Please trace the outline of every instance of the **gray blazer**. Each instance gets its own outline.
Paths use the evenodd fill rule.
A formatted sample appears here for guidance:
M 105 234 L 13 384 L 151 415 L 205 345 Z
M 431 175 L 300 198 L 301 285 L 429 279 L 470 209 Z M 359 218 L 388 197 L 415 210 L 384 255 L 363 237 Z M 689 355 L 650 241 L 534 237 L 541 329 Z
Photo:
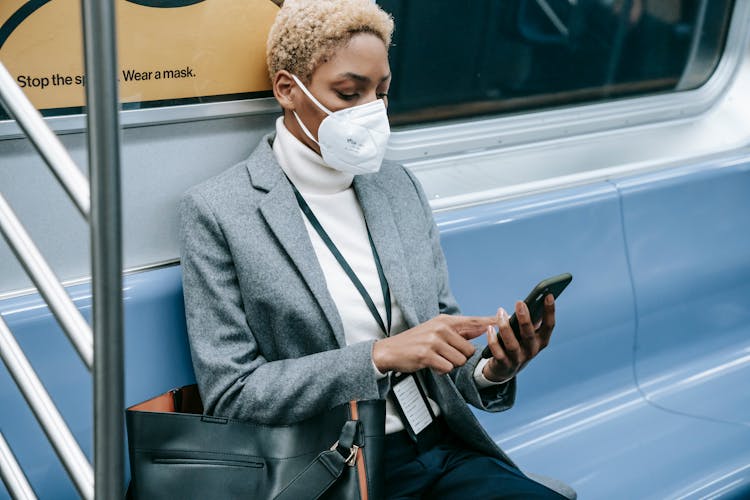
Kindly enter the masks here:
M 300 420 L 347 401 L 385 398 L 389 379 L 377 379 L 370 359 L 374 341 L 346 345 L 341 319 L 329 293 L 294 195 L 271 149 L 273 135 L 267 135 L 248 159 L 185 193 L 180 206 L 183 281 L 188 331 L 194 367 L 203 402 L 208 413 L 278 425 Z M 417 179 L 399 164 L 385 162 L 378 173 L 356 176 L 353 184 L 392 292 L 410 328 L 441 314 L 459 314 L 459 309 L 449 288 L 446 264 L 431 210 Z M 480 349 L 466 364 L 447 375 L 425 374 L 429 392 L 439 405 L 448 425 L 473 449 L 510 461 L 478 422 L 466 403 L 487 411 L 502 411 L 513 405 L 516 381 L 478 391 L 472 375 L 479 358 Z

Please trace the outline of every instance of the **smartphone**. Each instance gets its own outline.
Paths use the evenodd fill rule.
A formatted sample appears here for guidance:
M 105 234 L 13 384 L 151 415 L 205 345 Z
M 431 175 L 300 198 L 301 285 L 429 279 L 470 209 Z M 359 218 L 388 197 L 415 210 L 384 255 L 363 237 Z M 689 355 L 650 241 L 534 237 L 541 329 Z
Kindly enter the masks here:
M 569 273 L 564 273 L 544 280 L 537 284 L 524 301 L 528 308 L 533 325 L 540 320 L 544 311 L 544 299 L 548 294 L 552 294 L 555 299 L 559 296 L 572 280 L 572 275 Z M 515 312 L 509 319 L 510 326 L 517 338 L 520 338 L 520 331 L 517 318 Z M 489 346 L 482 351 L 482 358 L 488 358 L 492 356 Z M 498 340 L 502 345 L 502 339 L 498 332 Z

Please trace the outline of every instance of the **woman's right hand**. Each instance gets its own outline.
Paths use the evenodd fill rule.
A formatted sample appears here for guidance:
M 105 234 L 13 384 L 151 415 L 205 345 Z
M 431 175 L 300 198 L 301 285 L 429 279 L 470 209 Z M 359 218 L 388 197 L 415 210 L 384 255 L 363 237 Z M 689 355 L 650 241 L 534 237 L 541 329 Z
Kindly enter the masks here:
M 423 368 L 431 368 L 440 374 L 448 373 L 456 367 L 464 365 L 477 349 L 468 341 L 485 333 L 489 325 L 497 325 L 497 317 L 473 317 L 445 315 L 443 314 L 392 337 L 379 340 L 373 345 L 373 363 L 381 373 L 392 371 L 407 373 L 415 372 Z

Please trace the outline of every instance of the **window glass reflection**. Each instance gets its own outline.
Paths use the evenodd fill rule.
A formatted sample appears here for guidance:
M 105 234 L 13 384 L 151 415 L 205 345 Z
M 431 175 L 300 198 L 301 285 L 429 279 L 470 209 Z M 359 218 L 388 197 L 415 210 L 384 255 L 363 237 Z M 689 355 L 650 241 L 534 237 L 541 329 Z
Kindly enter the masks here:
M 468 3 L 444 0 L 380 0 L 379 4 L 395 16 L 396 30 L 391 56 L 394 81 L 390 94 L 390 109 L 394 123 L 408 123 L 487 113 L 515 111 L 697 87 L 705 83 L 717 65 L 725 39 L 733 2 L 729 0 L 477 0 Z

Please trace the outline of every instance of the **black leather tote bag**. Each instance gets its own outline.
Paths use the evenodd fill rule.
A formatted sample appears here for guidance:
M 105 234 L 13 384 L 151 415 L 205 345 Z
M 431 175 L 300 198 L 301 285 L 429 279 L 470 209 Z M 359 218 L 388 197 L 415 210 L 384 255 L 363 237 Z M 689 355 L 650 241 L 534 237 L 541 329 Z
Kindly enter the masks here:
M 131 471 L 130 495 L 136 499 L 178 498 L 183 499 L 231 498 L 294 500 L 317 499 L 379 499 L 383 497 L 382 487 L 385 405 L 383 400 L 353 402 L 333 408 L 325 413 L 292 425 L 274 426 L 204 415 L 197 387 L 193 385 L 171 391 L 128 409 L 126 417 Z

